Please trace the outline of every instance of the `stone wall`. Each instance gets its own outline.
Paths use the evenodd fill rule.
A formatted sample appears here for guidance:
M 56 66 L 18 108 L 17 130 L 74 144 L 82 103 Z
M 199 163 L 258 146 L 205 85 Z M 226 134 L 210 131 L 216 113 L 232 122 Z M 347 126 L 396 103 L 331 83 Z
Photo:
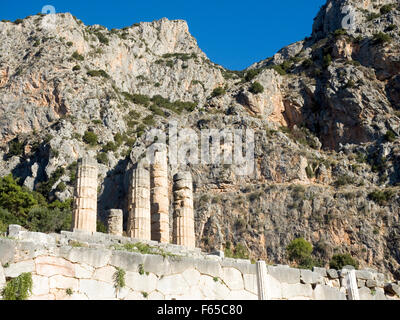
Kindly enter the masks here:
M 14 278 L 24 272 L 31 272 L 33 280 L 33 291 L 30 299 L 92 299 L 150 299 L 163 300 L 182 299 L 237 300 L 258 299 L 257 278 L 256 265 L 247 260 L 224 258 L 218 255 L 208 255 L 197 249 L 190 250 L 182 246 L 157 243 L 153 241 L 144 242 L 152 248 L 159 250 L 158 254 L 146 254 L 121 250 L 122 245 L 129 243 L 134 244 L 136 240 L 130 238 L 99 233 L 65 232 L 58 234 L 44 234 L 25 231 L 19 226 L 10 226 L 8 236 L 0 239 L 0 287 L 4 286 L 7 279 Z M 325 299 L 346 299 L 346 290 L 343 283 L 344 270 L 341 272 L 316 268 L 312 271 L 291 268 L 287 266 L 267 266 L 266 282 L 269 299 L 302 299 L 306 300 Z M 395 291 L 399 289 L 398 284 L 385 284 L 384 275 L 371 270 L 356 271 L 361 299 L 396 299 Z M 115 290 L 113 277 L 119 267 L 126 272 L 125 278 L 126 286 L 119 290 Z

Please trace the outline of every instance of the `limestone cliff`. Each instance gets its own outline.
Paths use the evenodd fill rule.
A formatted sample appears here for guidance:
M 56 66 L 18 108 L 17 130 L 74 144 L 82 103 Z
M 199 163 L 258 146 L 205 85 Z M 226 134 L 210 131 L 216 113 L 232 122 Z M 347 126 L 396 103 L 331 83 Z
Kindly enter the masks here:
M 191 165 L 194 186 L 197 245 L 209 251 L 224 248 L 227 242 L 244 245 L 253 257 L 281 263 L 287 262 L 285 248 L 294 237 L 302 236 L 313 243 L 315 256 L 326 264 L 335 252 L 350 252 L 363 267 L 372 266 L 400 280 L 399 184 L 400 180 L 400 90 L 400 8 L 394 0 L 371 1 L 329 0 L 316 17 L 311 37 L 282 49 L 273 57 L 255 64 L 241 72 L 234 72 L 212 63 L 200 49 L 184 21 L 163 20 L 138 24 L 119 30 L 109 30 L 99 25 L 87 26 L 69 14 L 57 14 L 55 28 L 46 28 L 41 15 L 31 16 L 17 22 L 0 22 L 0 175 L 14 173 L 30 188 L 37 189 L 60 168 L 64 169 L 62 176 L 55 181 L 48 195 L 51 200 L 72 198 L 74 162 L 83 155 L 89 155 L 99 160 L 99 214 L 104 218 L 107 209 L 123 208 L 126 220 L 129 174 L 133 161 L 146 145 L 143 140 L 144 133 L 154 127 L 166 130 L 168 121 L 177 120 L 180 127 L 190 127 L 198 132 L 202 129 L 250 128 L 255 131 L 256 170 L 254 175 L 240 176 L 232 165 Z M 343 8 L 348 5 L 355 10 L 355 29 L 342 30 Z M 68 185 L 65 190 L 56 189 L 61 181 Z M 170 176 L 178 169 L 170 167 Z M 257 90 L 256 82 L 264 89 Z

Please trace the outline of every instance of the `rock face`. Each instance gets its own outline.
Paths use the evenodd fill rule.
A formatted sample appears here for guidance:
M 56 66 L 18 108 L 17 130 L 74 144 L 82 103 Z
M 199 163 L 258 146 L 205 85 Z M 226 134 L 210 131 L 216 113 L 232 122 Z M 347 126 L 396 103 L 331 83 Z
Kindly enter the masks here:
M 168 123 L 173 120 L 178 123 L 178 134 L 185 136 L 189 129 L 199 138 L 203 130 L 254 130 L 255 170 L 253 175 L 241 175 L 235 163 L 208 164 L 201 161 L 195 164 L 168 166 L 169 174 L 190 170 L 193 181 L 194 214 L 196 242 L 206 251 L 223 250 L 229 243 L 236 248 L 239 244 L 255 259 L 266 259 L 276 263 L 288 263 L 285 247 L 296 237 L 303 237 L 313 244 L 313 256 L 326 266 L 335 253 L 350 253 L 364 267 L 373 267 L 400 280 L 399 226 L 400 136 L 400 10 L 397 2 L 389 0 L 369 1 L 329 0 L 316 17 L 310 37 L 284 48 L 271 58 L 256 63 L 242 72 L 229 71 L 211 62 L 198 47 L 185 22 L 162 20 L 134 25 L 120 30 L 109 30 L 99 25 L 87 26 L 69 14 L 57 14 L 56 28 L 44 28 L 41 15 L 24 18 L 21 23 L 0 22 L 0 175 L 15 174 L 25 186 L 38 190 L 45 181 L 55 182 L 46 196 L 50 200 L 72 198 L 77 158 L 87 156 L 98 159 L 98 216 L 105 220 L 109 208 L 123 209 L 130 236 L 134 231 L 133 217 L 150 219 L 150 185 L 143 197 L 149 205 L 143 204 L 141 214 L 135 211 L 130 175 L 141 155 L 154 141 L 145 138 L 152 127 L 166 133 L 166 142 L 171 142 Z M 172 220 L 173 206 L 172 179 L 168 179 L 168 193 L 164 182 L 160 210 Z M 352 7 L 355 29 L 340 30 L 348 13 L 342 13 L 346 6 Z M 190 139 L 182 139 L 177 148 L 184 151 Z M 144 232 L 140 237 L 150 239 L 150 226 Z M 230 150 L 224 138 L 219 145 L 224 150 Z M 63 192 L 57 186 L 62 182 L 66 187 Z M 330 290 L 318 289 L 327 297 Z M 170 239 L 173 227 L 168 226 Z

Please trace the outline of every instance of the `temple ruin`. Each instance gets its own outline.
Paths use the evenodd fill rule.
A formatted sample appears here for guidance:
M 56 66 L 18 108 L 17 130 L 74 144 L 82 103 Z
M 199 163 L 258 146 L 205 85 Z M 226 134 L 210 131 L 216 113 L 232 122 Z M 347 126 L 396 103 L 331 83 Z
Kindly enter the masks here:
M 130 181 L 128 194 L 127 219 L 126 235 L 131 238 L 142 240 L 151 240 L 163 243 L 169 243 L 172 237 L 172 243 L 195 249 L 194 211 L 193 204 L 193 185 L 191 172 L 179 172 L 173 176 L 173 222 L 172 235 L 170 235 L 170 223 L 169 218 L 170 198 L 168 174 L 168 154 L 166 144 L 153 144 L 153 159 L 143 158 L 135 163 L 130 175 Z M 85 232 L 96 232 L 97 214 L 97 178 L 98 170 L 96 161 L 88 158 L 79 159 L 77 171 L 77 179 L 74 197 L 73 229 Z M 108 234 L 123 236 L 123 211 L 118 209 L 110 209 L 108 213 Z
M 77 168 L 77 178 L 74 196 L 73 221 L 72 226 L 73 230 L 77 230 L 89 232 L 96 232 L 97 218 L 97 184 L 98 168 L 97 161 L 87 157 L 79 160 Z

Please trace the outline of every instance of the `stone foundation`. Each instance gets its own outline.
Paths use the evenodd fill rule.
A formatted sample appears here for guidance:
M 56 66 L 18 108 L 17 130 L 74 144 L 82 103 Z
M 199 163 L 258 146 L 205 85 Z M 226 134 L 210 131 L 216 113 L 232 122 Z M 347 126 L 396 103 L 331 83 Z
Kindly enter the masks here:
M 207 300 L 258 300 L 257 271 L 256 265 L 247 260 L 229 259 L 203 253 L 198 249 L 190 250 L 184 247 L 170 244 L 159 244 L 153 241 L 140 241 L 162 251 L 162 254 L 142 254 L 138 252 L 130 252 L 120 249 L 125 244 L 138 242 L 139 240 L 99 233 L 90 234 L 82 232 L 63 232 L 59 234 L 44 234 L 25 231 L 19 226 L 10 226 L 9 238 L 0 238 L 0 290 L 5 284 L 5 280 L 17 277 L 24 272 L 31 272 L 33 280 L 33 290 L 30 300 L 74 300 L 78 299 L 135 300 L 170 300 L 175 299 L 190 300 L 194 299 Z M 279 266 L 267 266 L 265 271 L 259 274 L 263 277 L 267 298 L 273 300 L 347 300 L 347 290 L 345 283 L 346 269 L 339 271 L 316 268 L 312 271 Z M 372 270 L 357 270 L 356 275 L 360 300 L 373 300 L 400 299 L 395 294 L 399 289 L 398 283 L 386 283 L 384 275 Z M 119 290 L 115 290 L 113 277 L 118 267 L 126 272 L 125 281 L 127 286 Z

